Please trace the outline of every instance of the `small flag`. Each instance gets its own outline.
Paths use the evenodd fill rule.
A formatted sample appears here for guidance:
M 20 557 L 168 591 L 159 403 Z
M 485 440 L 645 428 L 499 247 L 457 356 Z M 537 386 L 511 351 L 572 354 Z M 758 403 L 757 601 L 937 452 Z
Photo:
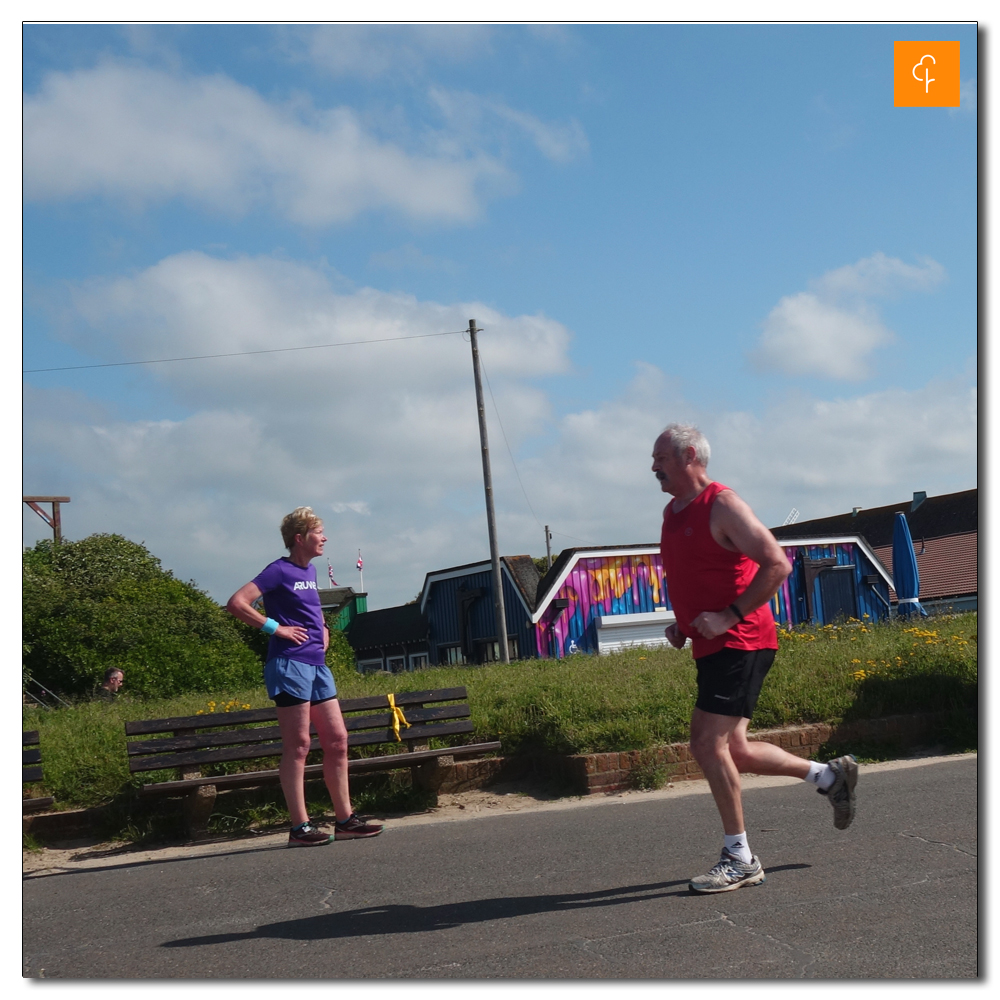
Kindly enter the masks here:
M 360 550 L 359 551 L 359 555 L 356 566 L 359 572 L 363 570 L 363 559 L 362 561 Z
M 330 581 L 331 587 L 336 587 L 338 586 L 335 581 L 332 569 L 332 565 L 328 559 L 328 576 Z

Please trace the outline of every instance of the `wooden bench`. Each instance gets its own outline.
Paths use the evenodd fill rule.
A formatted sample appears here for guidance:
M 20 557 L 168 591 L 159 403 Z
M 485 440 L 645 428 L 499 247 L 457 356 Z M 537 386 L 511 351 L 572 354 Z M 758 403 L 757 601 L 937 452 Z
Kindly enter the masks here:
M 167 737 L 131 739 L 126 744 L 131 774 L 176 768 L 178 778 L 142 785 L 142 795 L 185 795 L 185 813 L 191 837 L 204 836 L 218 790 L 271 784 L 279 781 L 277 768 L 218 775 L 204 775 L 201 769 L 215 765 L 279 756 L 282 748 L 275 707 L 125 723 L 126 737 L 148 737 L 153 734 L 170 733 Z M 392 696 L 410 726 L 400 725 L 398 741 L 392 726 L 393 718 L 386 695 L 340 700 L 340 706 L 348 732 L 349 749 L 385 745 L 406 751 L 349 759 L 348 768 L 351 775 L 411 767 L 415 783 L 436 792 L 442 777 L 442 768 L 456 757 L 475 756 L 500 749 L 500 742 L 470 744 L 430 750 L 429 739 L 474 732 L 465 687 L 399 693 Z M 322 763 L 305 766 L 306 778 L 322 774 Z M 311 750 L 321 749 L 314 726 Z
M 40 782 L 43 777 L 39 736 L 39 731 L 22 731 L 22 783 L 33 783 Z M 41 810 L 53 804 L 54 797 L 22 797 L 22 814 Z

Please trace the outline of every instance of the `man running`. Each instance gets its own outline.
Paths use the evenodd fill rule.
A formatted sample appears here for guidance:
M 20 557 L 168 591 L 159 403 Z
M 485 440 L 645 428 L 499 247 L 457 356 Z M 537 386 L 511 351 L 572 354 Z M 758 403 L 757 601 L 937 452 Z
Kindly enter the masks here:
M 690 639 L 697 670 L 698 693 L 690 728 L 692 753 L 707 779 L 722 820 L 725 840 L 719 862 L 705 875 L 692 879 L 689 889 L 701 893 L 723 892 L 764 882 L 765 870 L 749 848 L 742 808 L 740 772 L 794 776 L 812 783 L 832 804 L 836 829 L 846 829 L 854 818 L 857 763 L 850 754 L 825 764 L 805 760 L 767 742 L 747 740 L 748 725 L 779 643 L 769 601 L 792 569 L 780 545 L 744 502 L 731 489 L 707 477 L 710 446 L 697 427 L 671 423 L 654 443 L 652 469 L 664 491 L 674 496 L 664 509 L 661 550 L 667 589 L 676 620 L 664 632 L 675 649 Z
M 364 823 L 353 811 L 349 797 L 347 756 L 348 736 L 339 706 L 334 679 L 324 660 L 330 637 L 320 605 L 313 560 L 322 554 L 326 540 L 322 522 L 309 507 L 299 507 L 283 519 L 280 532 L 290 554 L 273 562 L 231 597 L 226 608 L 237 618 L 270 636 L 264 675 L 268 696 L 275 702 L 282 744 L 279 778 L 292 821 L 288 846 L 318 846 L 337 840 L 376 836 L 382 831 L 381 825 Z M 315 726 L 323 752 L 323 774 L 336 814 L 333 837 L 312 825 L 305 807 L 304 768 L 311 745 L 310 724 Z M 252 604 L 263 597 L 269 618 L 257 611 Z

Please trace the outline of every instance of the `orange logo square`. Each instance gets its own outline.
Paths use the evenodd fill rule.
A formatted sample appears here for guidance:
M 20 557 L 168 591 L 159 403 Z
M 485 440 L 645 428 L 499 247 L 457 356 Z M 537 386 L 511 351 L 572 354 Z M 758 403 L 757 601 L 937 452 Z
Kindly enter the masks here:
M 894 41 L 894 107 L 960 107 L 960 41 Z

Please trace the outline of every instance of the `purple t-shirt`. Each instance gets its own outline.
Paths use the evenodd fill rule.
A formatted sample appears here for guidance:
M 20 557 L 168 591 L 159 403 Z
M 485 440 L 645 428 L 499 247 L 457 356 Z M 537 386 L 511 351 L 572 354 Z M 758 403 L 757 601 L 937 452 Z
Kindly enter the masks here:
M 324 638 L 324 623 L 317 586 L 315 565 L 300 567 L 287 558 L 281 558 L 271 563 L 252 581 L 260 590 L 264 600 L 266 615 L 282 625 L 293 625 L 308 629 L 308 639 L 300 645 L 274 636 L 269 639 L 268 658 L 282 656 L 313 665 L 325 665 Z

